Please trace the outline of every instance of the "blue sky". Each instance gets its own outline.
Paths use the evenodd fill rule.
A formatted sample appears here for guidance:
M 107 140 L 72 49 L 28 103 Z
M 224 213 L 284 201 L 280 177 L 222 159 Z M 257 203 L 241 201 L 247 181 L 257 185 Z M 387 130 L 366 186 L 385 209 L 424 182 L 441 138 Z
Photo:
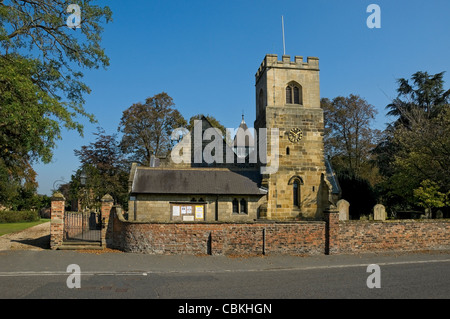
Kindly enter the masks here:
M 419 70 L 433 74 L 449 70 L 450 44 L 450 0 L 425 0 L 368 1 L 356 0 L 336 1 L 326 0 L 304 1 L 239 0 L 215 1 L 201 1 L 109 0 L 96 3 L 109 5 L 113 13 L 113 22 L 105 25 L 102 44 L 111 60 L 107 70 L 102 69 L 85 71 L 85 81 L 93 91 L 86 98 L 85 109 L 96 116 L 98 124 L 91 124 L 81 118 L 80 122 L 85 123 L 85 134 L 83 139 L 74 131 L 65 131 L 55 150 L 52 163 L 34 165 L 38 175 L 39 193 L 50 195 L 52 187 L 62 181 L 69 182 L 71 175 L 80 165 L 73 151 L 95 140 L 92 134 L 99 125 L 109 134 L 116 133 L 122 112 L 134 103 L 164 91 L 172 97 L 177 107 L 186 119 L 197 113 L 209 114 L 220 120 L 228 128 L 238 128 L 243 111 L 247 123 L 251 128 L 255 119 L 254 75 L 266 54 L 283 54 L 281 15 L 285 18 L 286 55 L 315 56 L 320 58 L 321 96 L 330 98 L 358 94 L 376 107 L 379 113 L 373 127 L 384 129 L 387 122 L 385 107 L 396 94 L 396 78 L 408 78 Z M 381 29 L 369 29 L 365 23 L 370 14 L 366 12 L 368 5 L 374 3 L 381 7 Z M 450 74 L 445 74 L 446 88 L 450 88 Z

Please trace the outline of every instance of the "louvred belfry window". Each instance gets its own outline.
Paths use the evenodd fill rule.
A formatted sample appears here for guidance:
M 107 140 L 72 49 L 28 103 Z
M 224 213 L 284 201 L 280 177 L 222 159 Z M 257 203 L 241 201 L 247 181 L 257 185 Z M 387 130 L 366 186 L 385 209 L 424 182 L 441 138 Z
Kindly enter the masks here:
M 286 86 L 286 104 L 292 104 L 292 89 L 289 85 L 287 88 Z
M 302 97 L 302 90 L 301 86 L 296 83 L 290 83 L 286 88 L 286 104 L 296 104 L 300 105 L 303 104 Z
M 294 104 L 300 104 L 300 98 L 299 89 L 298 87 L 294 87 Z

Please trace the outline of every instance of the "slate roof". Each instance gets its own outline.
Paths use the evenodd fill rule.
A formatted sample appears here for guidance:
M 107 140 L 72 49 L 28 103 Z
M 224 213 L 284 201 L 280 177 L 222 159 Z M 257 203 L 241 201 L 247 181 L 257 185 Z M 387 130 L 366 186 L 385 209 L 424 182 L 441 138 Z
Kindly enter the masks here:
M 261 176 L 259 170 L 238 170 L 234 171 L 227 169 L 206 169 L 202 168 L 196 169 L 179 169 L 157 168 L 145 168 L 137 167 L 133 179 L 131 187 L 131 193 L 138 194 L 181 194 L 222 195 L 265 195 L 267 190 L 260 188 Z

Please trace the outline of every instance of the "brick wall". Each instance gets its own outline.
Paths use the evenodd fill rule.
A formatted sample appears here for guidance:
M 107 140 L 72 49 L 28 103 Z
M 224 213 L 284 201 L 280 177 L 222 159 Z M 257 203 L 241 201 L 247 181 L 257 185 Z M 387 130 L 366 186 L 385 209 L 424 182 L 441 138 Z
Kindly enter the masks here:
M 310 255 L 396 251 L 409 251 L 450 249 L 450 220 L 406 221 L 387 221 L 383 222 L 365 221 L 357 221 L 339 222 L 337 212 L 325 213 L 324 221 L 265 223 L 261 222 L 253 223 L 149 223 L 125 221 L 120 212 L 114 215 L 111 247 L 129 252 L 152 254 L 241 255 L 268 255 L 275 254 L 298 255 Z
M 323 254 L 325 250 L 325 222 L 259 223 L 151 223 L 127 222 L 115 215 L 113 226 L 113 247 L 127 252 L 134 252 L 152 254 L 186 254 L 237 255 L 287 254 L 300 255 L 306 254 L 311 255 Z
M 411 220 L 401 221 L 386 221 L 382 222 L 366 221 L 348 221 L 339 223 L 339 253 L 345 253 L 379 252 L 384 251 L 405 251 L 443 249 L 450 249 L 450 220 Z

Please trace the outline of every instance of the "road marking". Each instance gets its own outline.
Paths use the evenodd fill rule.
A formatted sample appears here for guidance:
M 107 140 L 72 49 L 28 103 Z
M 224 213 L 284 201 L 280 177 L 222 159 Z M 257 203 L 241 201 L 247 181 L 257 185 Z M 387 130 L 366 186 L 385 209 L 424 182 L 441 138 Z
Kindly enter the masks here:
M 147 276 L 153 274 L 179 274 L 212 273 L 251 272 L 266 272 L 289 271 L 319 270 L 332 269 L 366 267 L 374 262 L 370 262 L 372 263 L 358 264 L 328 265 L 318 266 L 296 267 L 265 268 L 257 269 L 226 269 L 204 270 L 173 270 L 165 271 L 161 270 L 139 271 L 82 271 L 80 276 Z M 66 276 L 69 274 L 64 271 L 20 271 L 16 272 L 0 272 L 0 277 L 23 277 L 46 276 Z M 445 259 L 441 260 L 404 261 L 394 262 L 376 263 L 380 266 L 392 266 L 414 264 L 446 263 L 450 262 L 450 259 Z

